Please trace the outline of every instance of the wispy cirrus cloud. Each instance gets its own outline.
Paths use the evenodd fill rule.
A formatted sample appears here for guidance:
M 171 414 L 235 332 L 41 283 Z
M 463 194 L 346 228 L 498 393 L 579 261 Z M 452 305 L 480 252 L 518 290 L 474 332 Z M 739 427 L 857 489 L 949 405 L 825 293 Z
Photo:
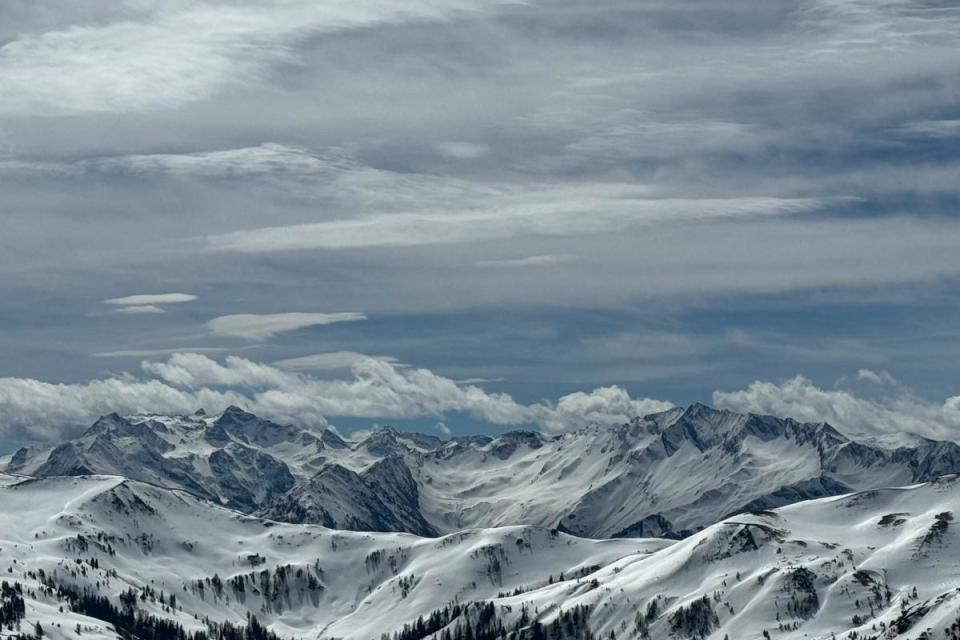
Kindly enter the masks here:
M 136 11 L 121 12 L 121 18 L 111 22 L 75 25 L 59 30 L 20 34 L 0 48 L 0 82 L 6 89 L 0 97 L 0 115 L 53 115 L 139 111 L 173 107 L 209 98 L 228 87 L 256 81 L 271 65 L 291 61 L 294 55 L 290 44 L 312 35 L 356 29 L 379 24 L 448 19 L 461 12 L 482 10 L 487 4 L 468 0 L 417 0 L 400 4 L 338 0 L 320 5 L 302 0 L 261 5 L 225 3 L 191 4 L 160 2 Z
M 324 222 L 232 232 L 207 237 L 208 250 L 255 253 L 298 250 L 453 244 L 529 236 L 571 236 L 612 232 L 638 225 L 702 219 L 733 219 L 780 216 L 815 211 L 825 204 L 817 199 L 755 197 L 723 199 L 648 198 L 646 190 L 625 184 L 589 184 L 580 186 L 545 186 L 505 194 L 485 207 L 467 211 L 435 211 L 399 212 Z
M 487 268 L 541 266 L 572 262 L 579 258 L 573 254 L 544 254 L 517 258 L 510 258 L 495 260 L 485 260 L 477 262 L 477 266 Z
M 91 356 L 95 358 L 147 358 L 174 354 L 175 353 L 195 353 L 208 354 L 220 353 L 236 350 L 228 347 L 179 347 L 176 348 L 134 349 L 129 349 L 106 351 L 92 353 Z
M 217 178 L 265 176 L 280 176 L 315 179 L 356 168 L 355 162 L 348 156 L 334 149 L 321 152 L 300 147 L 273 143 L 264 143 L 257 146 L 198 152 L 142 154 L 108 157 L 85 161 L 72 166 L 89 171 L 106 172 L 124 172 Z

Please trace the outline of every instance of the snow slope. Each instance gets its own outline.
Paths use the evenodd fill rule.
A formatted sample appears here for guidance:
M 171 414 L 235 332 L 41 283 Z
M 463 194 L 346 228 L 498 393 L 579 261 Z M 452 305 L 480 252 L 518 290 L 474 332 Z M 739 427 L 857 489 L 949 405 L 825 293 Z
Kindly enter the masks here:
M 251 612 L 285 638 L 377 638 L 453 602 L 493 602 L 497 618 L 509 626 L 545 624 L 580 604 L 588 609 L 587 622 L 595 637 L 640 638 L 761 638 L 765 630 L 774 638 L 943 638 L 960 614 L 960 534 L 953 518 L 960 510 L 960 479 L 951 475 L 930 483 L 826 498 L 726 519 L 680 541 L 644 539 L 588 540 L 535 526 L 467 530 L 437 539 L 399 533 L 362 533 L 265 521 L 209 502 L 185 492 L 110 476 L 34 478 L 0 486 L 0 566 L 7 580 L 21 581 L 28 591 L 26 621 L 40 621 L 49 637 L 76 640 L 75 624 L 85 636 L 115 637 L 102 622 L 60 608 L 56 593 L 40 590 L 39 569 L 59 583 L 86 584 L 115 600 L 128 587 L 177 594 L 173 610 L 148 596 L 136 606 L 152 614 L 177 620 L 187 628 L 202 628 L 204 619 L 242 623 Z M 446 626 L 453 633 L 470 615 L 463 615 Z
M 148 586 L 175 595 L 183 613 L 170 614 L 149 600 L 140 606 L 156 615 L 177 617 L 186 627 L 197 626 L 192 614 L 243 624 L 249 611 L 257 614 L 281 635 L 371 638 L 454 600 L 482 600 L 567 572 L 609 563 L 623 556 L 650 553 L 672 544 L 667 541 L 628 540 L 599 541 L 580 539 L 534 526 L 465 531 L 440 538 L 419 538 L 409 534 L 340 532 L 313 525 L 291 525 L 262 520 L 207 502 L 190 494 L 111 476 L 85 476 L 32 479 L 0 488 L 0 567 L 11 568 L 6 578 L 37 586 L 27 573 L 41 569 L 71 583 L 99 584 L 102 593 L 116 599 L 126 588 Z M 27 620 L 41 619 L 48 632 L 57 619 L 55 597 L 38 597 L 29 602 Z M 61 637 L 75 637 L 65 631 L 77 622 L 69 616 Z M 97 626 L 94 620 L 82 620 L 81 625 Z M 233 585 L 239 579 L 242 591 Z

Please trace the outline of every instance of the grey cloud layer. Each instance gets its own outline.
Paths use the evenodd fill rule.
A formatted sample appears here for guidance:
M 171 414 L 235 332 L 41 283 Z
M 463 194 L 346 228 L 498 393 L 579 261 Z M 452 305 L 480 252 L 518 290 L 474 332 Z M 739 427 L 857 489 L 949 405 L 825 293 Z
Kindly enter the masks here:
M 937 398 L 959 374 L 955 333 L 931 331 L 926 321 L 948 327 L 960 312 L 957 124 L 960 119 L 960 8 L 944 2 L 849 0 L 636 0 L 532 0 L 526 3 L 467 0 L 242 2 L 229 0 L 90 3 L 42 0 L 0 4 L 0 188 L 3 222 L 0 253 L 0 374 L 37 384 L 43 380 L 113 380 L 109 366 L 132 368 L 131 358 L 161 356 L 191 345 L 199 352 L 228 354 L 254 346 L 258 358 L 298 371 L 339 372 L 361 353 L 389 354 L 464 378 L 503 378 L 515 396 L 562 398 L 573 389 L 644 380 L 650 396 L 699 401 L 717 387 L 741 389 L 754 379 L 787 380 L 798 371 L 820 381 L 869 365 L 886 366 L 895 348 L 901 377 L 918 389 L 935 385 Z M 135 292 L 181 292 L 198 297 L 189 304 L 139 297 L 106 307 L 102 302 Z M 287 310 L 362 311 L 348 316 L 293 316 Z M 181 405 L 192 404 L 192 392 L 169 384 Z M 721 354 L 704 337 L 723 336 Z

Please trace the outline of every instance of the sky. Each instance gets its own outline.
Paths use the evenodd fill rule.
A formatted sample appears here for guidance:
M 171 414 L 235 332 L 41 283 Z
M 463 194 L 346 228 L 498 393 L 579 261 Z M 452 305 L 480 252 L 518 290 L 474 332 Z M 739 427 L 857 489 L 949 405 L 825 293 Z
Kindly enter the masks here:
M 529 428 L 555 433 L 691 403 L 828 421 L 851 433 L 960 439 L 960 7 L 948 0 L 323 0 L 120 0 L 108 3 L 8 0 L 0 4 L 0 450 L 72 436 L 102 413 L 217 411 L 236 403 L 278 420 L 350 431 L 383 424 L 447 435 Z

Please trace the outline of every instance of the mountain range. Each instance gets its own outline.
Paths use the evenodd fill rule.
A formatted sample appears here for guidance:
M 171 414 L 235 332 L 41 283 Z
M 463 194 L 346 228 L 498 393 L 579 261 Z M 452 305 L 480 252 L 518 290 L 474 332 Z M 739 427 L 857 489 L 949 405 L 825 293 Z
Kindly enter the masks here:
M 331 429 L 316 431 L 264 420 L 235 406 L 215 416 L 105 415 L 78 438 L 53 447 L 24 448 L 0 460 L 0 631 L 9 640 L 300 640 L 713 640 L 960 639 L 960 538 L 953 520 L 960 507 L 960 446 L 912 437 L 897 444 L 849 438 L 827 424 L 723 411 L 694 405 L 634 419 L 616 428 L 593 427 L 552 437 L 529 431 L 448 439 L 384 428 L 347 440 Z
M 108 474 L 180 490 L 245 513 L 290 523 L 312 523 L 343 530 L 412 533 L 429 538 L 466 529 L 524 525 L 552 528 L 579 536 L 605 538 L 648 536 L 681 538 L 733 514 L 868 489 L 925 482 L 960 470 L 960 445 L 917 438 L 896 446 L 849 438 L 826 423 L 802 423 L 789 419 L 724 411 L 697 404 L 635 419 L 618 427 L 592 427 L 552 437 L 531 431 L 447 439 L 381 428 L 357 440 L 346 440 L 331 429 L 315 431 L 267 421 L 234 406 L 217 416 L 104 416 L 78 438 L 51 448 L 24 448 L 0 460 L 0 471 L 39 477 Z

